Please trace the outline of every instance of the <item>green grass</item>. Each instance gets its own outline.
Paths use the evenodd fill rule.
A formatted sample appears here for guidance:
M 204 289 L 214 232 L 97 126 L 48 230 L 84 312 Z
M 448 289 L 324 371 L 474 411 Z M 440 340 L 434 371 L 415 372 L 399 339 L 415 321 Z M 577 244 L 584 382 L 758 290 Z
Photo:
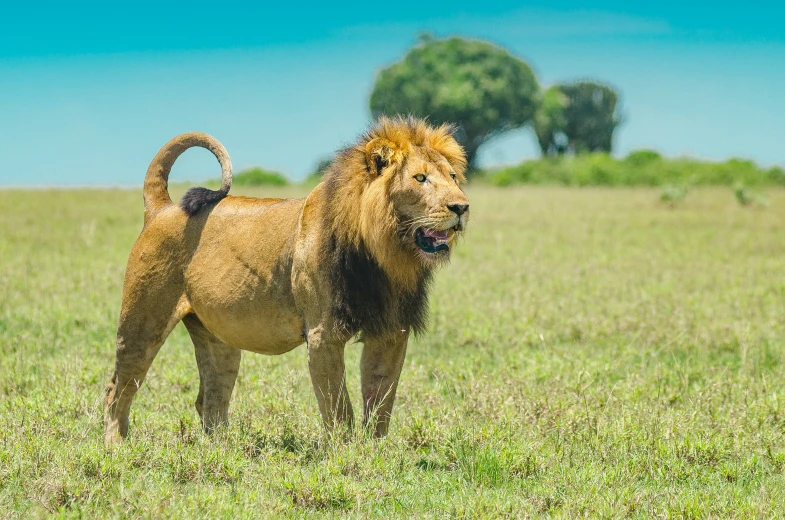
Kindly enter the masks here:
M 125 260 L 141 226 L 142 202 L 139 191 L 0 191 L 0 517 L 71 516 L 98 517 L 483 517 L 553 516 L 698 518 L 775 517 L 785 510 L 785 235 L 785 190 L 766 189 L 769 207 L 741 206 L 730 189 L 695 188 L 678 207 L 662 203 L 657 189 L 475 188 L 470 189 L 472 217 L 468 233 L 449 266 L 436 276 L 429 332 L 410 344 L 389 438 L 377 442 L 362 435 L 329 441 L 322 434 L 303 347 L 278 358 L 245 353 L 232 404 L 230 428 L 210 438 L 201 433 L 193 404 L 199 384 L 193 350 L 185 331 L 179 325 L 157 358 L 133 408 L 130 439 L 116 450 L 103 449 L 100 399 L 113 365 L 115 331 Z M 350 388 L 357 407 L 359 346 L 347 347 Z M 289 195 L 303 188 L 235 189 L 238 194 Z

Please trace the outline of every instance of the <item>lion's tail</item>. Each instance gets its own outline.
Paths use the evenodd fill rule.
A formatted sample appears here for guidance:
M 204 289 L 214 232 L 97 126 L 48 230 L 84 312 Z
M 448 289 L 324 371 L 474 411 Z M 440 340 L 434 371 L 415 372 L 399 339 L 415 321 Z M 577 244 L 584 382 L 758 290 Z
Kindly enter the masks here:
M 218 140 L 207 134 L 196 132 L 189 132 L 178 136 L 172 139 L 160 149 L 150 164 L 145 177 L 143 192 L 145 208 L 145 223 L 156 213 L 165 207 L 172 204 L 168 191 L 168 177 L 175 160 L 186 150 L 195 146 L 206 148 L 214 154 L 221 166 L 222 172 L 222 180 L 220 189 L 216 191 L 200 187 L 190 189 L 183 198 L 181 204 L 187 214 L 193 215 L 206 205 L 223 199 L 229 192 L 232 181 L 232 167 L 229 155 L 224 147 Z

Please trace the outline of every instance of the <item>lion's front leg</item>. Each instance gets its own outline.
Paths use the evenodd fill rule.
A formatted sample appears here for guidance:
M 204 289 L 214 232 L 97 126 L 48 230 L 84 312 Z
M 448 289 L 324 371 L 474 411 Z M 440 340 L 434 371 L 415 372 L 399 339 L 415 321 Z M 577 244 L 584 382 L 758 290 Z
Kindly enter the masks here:
M 364 414 L 364 425 L 374 424 L 374 436 L 379 437 L 387 434 L 392 412 L 397 387 L 406 352 L 408 337 L 408 331 L 397 331 L 386 336 L 375 338 L 366 338 L 361 359 L 361 380 Z
M 353 422 L 353 412 L 346 386 L 344 357 L 345 337 L 333 337 L 324 333 L 324 328 L 320 326 L 308 331 L 308 362 L 312 382 L 324 424 L 328 431 L 333 431 L 337 425 L 344 425 L 351 429 Z

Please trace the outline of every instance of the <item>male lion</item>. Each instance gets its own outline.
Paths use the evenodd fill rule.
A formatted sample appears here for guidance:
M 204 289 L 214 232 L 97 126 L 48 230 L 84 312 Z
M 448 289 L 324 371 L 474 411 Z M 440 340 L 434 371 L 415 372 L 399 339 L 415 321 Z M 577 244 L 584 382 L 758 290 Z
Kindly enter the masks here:
M 283 354 L 306 342 L 311 377 L 323 421 L 329 430 L 337 423 L 352 424 L 353 412 L 345 386 L 344 345 L 354 335 L 362 333 L 361 381 L 365 424 L 371 423 L 377 436 L 386 435 L 409 335 L 424 330 L 428 288 L 433 269 L 449 260 L 451 249 L 467 224 L 469 202 L 461 188 L 466 161 L 448 126 L 433 127 L 415 118 L 381 119 L 353 146 L 339 152 L 324 179 L 305 199 L 261 199 L 227 196 L 231 183 L 231 164 L 227 152 L 217 140 L 203 133 L 182 134 L 165 145 L 152 161 L 144 181 L 144 228 L 131 251 L 126 273 L 117 336 L 115 372 L 107 386 L 105 402 L 105 439 L 108 444 L 127 436 L 131 403 L 161 345 L 178 321 L 183 321 L 194 343 L 200 380 L 196 407 L 207 432 L 225 421 L 243 350 L 270 355 Z M 177 157 L 193 145 L 208 148 L 223 167 L 220 191 L 192 188 L 178 205 L 172 203 L 167 190 L 168 173 Z

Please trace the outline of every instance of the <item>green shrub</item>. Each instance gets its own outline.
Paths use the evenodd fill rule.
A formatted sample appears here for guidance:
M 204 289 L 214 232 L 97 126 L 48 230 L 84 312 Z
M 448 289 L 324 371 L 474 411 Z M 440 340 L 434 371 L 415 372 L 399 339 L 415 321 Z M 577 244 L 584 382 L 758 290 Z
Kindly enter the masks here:
M 767 175 L 770 181 L 775 184 L 785 184 L 785 169 L 778 167 L 773 167 L 768 170 Z
M 643 149 L 630 152 L 624 161 L 633 166 L 638 166 L 636 167 L 644 166 L 662 159 L 661 155 L 657 152 L 652 150 Z
M 253 167 L 241 171 L 233 175 L 233 183 L 242 186 L 285 186 L 289 184 L 288 178 L 277 172 L 265 170 L 259 167 Z
M 678 186 L 713 185 L 733 186 L 737 184 L 748 186 L 785 185 L 785 170 L 776 166 L 767 170 L 748 160 L 733 159 L 723 162 L 710 162 L 689 158 L 663 158 L 656 152 L 649 150 L 632 151 L 625 159 L 616 159 L 606 154 L 591 154 L 538 159 L 499 169 L 489 173 L 490 182 L 498 186 L 507 186 L 515 184 L 545 184 L 571 186 Z
M 683 202 L 686 197 L 688 190 L 687 186 L 669 184 L 664 186 L 660 197 L 660 201 L 668 204 L 673 207 L 682 202 Z
M 333 157 L 328 157 L 319 161 L 316 165 L 313 171 L 304 179 L 303 178 L 302 184 L 306 186 L 316 186 L 322 179 L 324 175 L 329 169 L 333 162 Z
M 756 193 L 748 187 L 738 183 L 733 189 L 735 198 L 740 205 L 745 206 L 756 205 L 762 207 L 768 207 L 768 199 L 760 193 Z

